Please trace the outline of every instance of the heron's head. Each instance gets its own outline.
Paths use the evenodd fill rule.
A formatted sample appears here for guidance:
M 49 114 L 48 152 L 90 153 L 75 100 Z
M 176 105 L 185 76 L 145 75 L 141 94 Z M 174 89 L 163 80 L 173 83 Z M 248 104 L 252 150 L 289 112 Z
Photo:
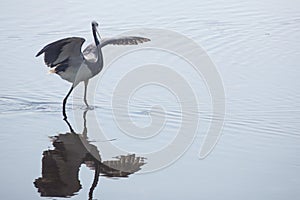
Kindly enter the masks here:
M 92 21 L 92 23 L 91 24 L 93 29 L 96 29 L 99 25 L 96 21 Z
M 92 24 L 92 30 L 96 45 L 100 44 L 99 43 L 99 39 L 98 41 L 97 34 L 101 40 L 101 37 L 97 29 L 97 28 L 99 25 L 96 21 L 92 21 L 91 26 Z

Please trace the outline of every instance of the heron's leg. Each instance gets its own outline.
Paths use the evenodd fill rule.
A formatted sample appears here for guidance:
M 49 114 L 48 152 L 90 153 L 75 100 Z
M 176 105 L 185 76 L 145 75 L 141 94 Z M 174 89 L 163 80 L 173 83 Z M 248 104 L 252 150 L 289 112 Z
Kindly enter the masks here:
M 64 119 L 67 119 L 67 117 L 65 109 L 66 103 L 68 98 L 72 92 L 73 88 L 74 88 L 73 85 L 72 86 L 66 96 L 63 100 L 63 113 Z
M 87 88 L 89 80 L 85 80 L 87 81 L 84 81 L 84 102 L 89 109 L 89 106 L 87 100 Z

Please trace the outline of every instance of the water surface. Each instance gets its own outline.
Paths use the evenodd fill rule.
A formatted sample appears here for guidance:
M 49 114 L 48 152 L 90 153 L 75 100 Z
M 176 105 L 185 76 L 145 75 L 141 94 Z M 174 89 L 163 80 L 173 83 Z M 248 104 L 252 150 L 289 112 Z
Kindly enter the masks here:
M 196 96 L 201 100 L 199 118 L 200 122 L 194 142 L 181 158 L 169 166 L 155 172 L 143 174 L 143 168 L 148 164 L 141 166 L 141 170 L 124 178 L 109 178 L 101 176 L 93 194 L 94 199 L 262 199 L 297 199 L 300 195 L 299 191 L 300 149 L 299 121 L 300 117 L 299 67 L 300 47 L 299 41 L 300 25 L 299 2 L 291 0 L 285 1 L 259 1 L 243 2 L 234 0 L 226 1 L 188 1 L 154 2 L 130 0 L 125 2 L 97 1 L 80 2 L 76 1 L 24 1 L 13 0 L 1 3 L 0 41 L 1 63 L 0 94 L 1 132 L 0 136 L 1 154 L 1 196 L 5 199 L 41 199 L 41 194 L 34 185 L 34 181 L 42 175 L 42 162 L 43 152 L 55 149 L 49 136 L 60 136 L 70 132 L 69 127 L 62 119 L 61 110 L 61 102 L 70 85 L 54 75 L 47 75 L 47 69 L 40 58 L 36 59 L 35 55 L 46 43 L 69 36 L 78 36 L 86 38 L 88 43 L 93 42 L 89 23 L 94 20 L 100 21 L 100 33 L 104 36 L 110 36 L 139 28 L 161 28 L 176 31 L 189 37 L 205 49 L 217 67 L 224 85 L 226 97 L 226 116 L 221 138 L 215 148 L 209 156 L 202 160 L 197 157 L 211 119 L 211 110 L 210 97 L 201 78 L 190 76 L 189 83 L 196 85 Z M 133 153 L 153 151 L 166 145 L 171 141 L 180 121 L 180 109 L 173 96 L 162 88 L 152 87 L 149 93 L 139 93 L 130 101 L 132 121 L 145 127 L 149 121 L 147 112 L 154 103 L 165 106 L 169 118 L 163 134 L 148 140 L 140 140 L 141 144 L 123 134 L 114 123 L 110 102 L 113 86 L 118 79 L 122 70 L 110 70 L 103 78 L 103 82 L 97 90 L 94 109 L 109 139 L 118 139 L 113 141 L 102 141 L 103 143 L 110 142 Z M 94 179 L 94 168 L 84 163 L 80 165 L 78 177 L 81 187 L 71 198 L 76 199 L 87 199 Z M 72 116 L 72 109 L 84 113 L 84 104 L 68 105 L 68 111 L 75 133 L 82 134 L 83 121 L 77 122 Z M 93 123 L 87 113 L 88 135 L 93 133 Z M 101 153 L 101 148 L 97 148 L 103 160 L 116 160 Z M 181 67 L 182 73 L 189 73 L 190 68 Z

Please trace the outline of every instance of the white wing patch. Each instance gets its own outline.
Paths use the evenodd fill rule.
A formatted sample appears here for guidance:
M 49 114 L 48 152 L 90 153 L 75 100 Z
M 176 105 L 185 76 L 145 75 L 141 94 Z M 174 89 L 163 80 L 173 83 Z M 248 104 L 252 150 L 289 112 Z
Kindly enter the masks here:
M 88 60 L 90 62 L 96 62 L 98 58 L 97 53 L 96 46 L 92 44 L 88 45 L 90 46 L 87 46 L 83 52 L 83 54 L 86 60 Z

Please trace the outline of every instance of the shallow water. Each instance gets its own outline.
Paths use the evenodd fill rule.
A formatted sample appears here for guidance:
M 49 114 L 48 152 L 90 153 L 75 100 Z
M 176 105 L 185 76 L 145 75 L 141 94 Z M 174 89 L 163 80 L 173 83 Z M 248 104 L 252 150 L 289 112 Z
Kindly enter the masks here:
M 212 152 L 204 159 L 199 159 L 199 153 L 212 117 L 211 99 L 203 79 L 195 75 L 187 65 L 171 56 L 156 53 L 140 52 L 118 60 L 110 66 L 105 66 L 103 73 L 93 80 L 99 85 L 95 90 L 94 109 L 84 114 L 85 108 L 81 98 L 67 106 L 69 121 L 78 137 L 82 136 L 86 127 L 88 143 L 96 146 L 102 161 L 117 160 L 112 156 L 119 156 L 124 154 L 110 155 L 105 148 L 111 143 L 126 152 L 135 153 L 137 157 L 156 151 L 170 145 L 176 136 L 176 132 L 180 127 L 181 116 L 180 104 L 174 95 L 158 85 L 146 88 L 135 94 L 129 102 L 129 111 L 132 122 L 142 127 L 151 124 L 150 112 L 154 116 L 166 116 L 166 122 L 161 133 L 141 139 L 126 135 L 119 128 L 115 120 L 111 103 L 114 90 L 119 80 L 130 66 L 138 66 L 145 61 L 149 62 L 161 59 L 163 64 L 170 64 L 181 74 L 190 77 L 187 81 L 194 89 L 196 97 L 199 101 L 198 110 L 192 108 L 186 114 L 199 116 L 199 125 L 190 147 L 180 158 L 156 171 L 149 173 L 145 173 L 151 164 L 151 159 L 146 157 L 141 169 L 127 178 L 109 178 L 101 176 L 92 196 L 96 199 L 235 199 L 297 199 L 300 195 L 299 189 L 300 183 L 300 135 L 299 68 L 300 46 L 299 41 L 300 25 L 299 2 L 291 0 L 285 1 L 259 1 L 243 2 L 234 0 L 226 1 L 189 1 L 153 2 L 132 0 L 127 2 L 93 1 L 86 2 L 72 1 L 31 1 L 25 2 L 14 0 L 1 3 L 0 45 L 2 65 L 1 70 L 0 107 L 1 119 L 0 150 L 1 166 L 1 195 L 3 199 L 41 199 L 41 194 L 33 184 L 35 180 L 42 176 L 42 162 L 43 152 L 54 149 L 53 141 L 48 137 L 71 132 L 68 126 L 62 119 L 61 102 L 70 85 L 55 75 L 48 75 L 42 59 L 33 57 L 46 43 L 69 36 L 78 36 L 86 38 L 88 43 L 93 42 L 89 23 L 94 20 L 100 21 L 100 33 L 104 36 L 116 35 L 133 29 L 158 28 L 175 31 L 189 37 L 204 48 L 216 66 L 224 85 L 226 112 L 222 135 Z M 94 179 L 94 169 L 87 160 L 80 160 L 78 176 L 82 188 L 73 193 L 71 199 L 87 199 L 90 188 Z M 166 115 L 160 110 L 150 110 L 153 105 L 161 105 L 165 110 Z M 95 137 L 100 126 L 106 138 Z M 130 122 L 122 115 L 118 115 L 125 123 Z M 115 110 L 125 109 L 120 105 L 116 105 Z M 98 122 L 93 119 L 94 113 Z

